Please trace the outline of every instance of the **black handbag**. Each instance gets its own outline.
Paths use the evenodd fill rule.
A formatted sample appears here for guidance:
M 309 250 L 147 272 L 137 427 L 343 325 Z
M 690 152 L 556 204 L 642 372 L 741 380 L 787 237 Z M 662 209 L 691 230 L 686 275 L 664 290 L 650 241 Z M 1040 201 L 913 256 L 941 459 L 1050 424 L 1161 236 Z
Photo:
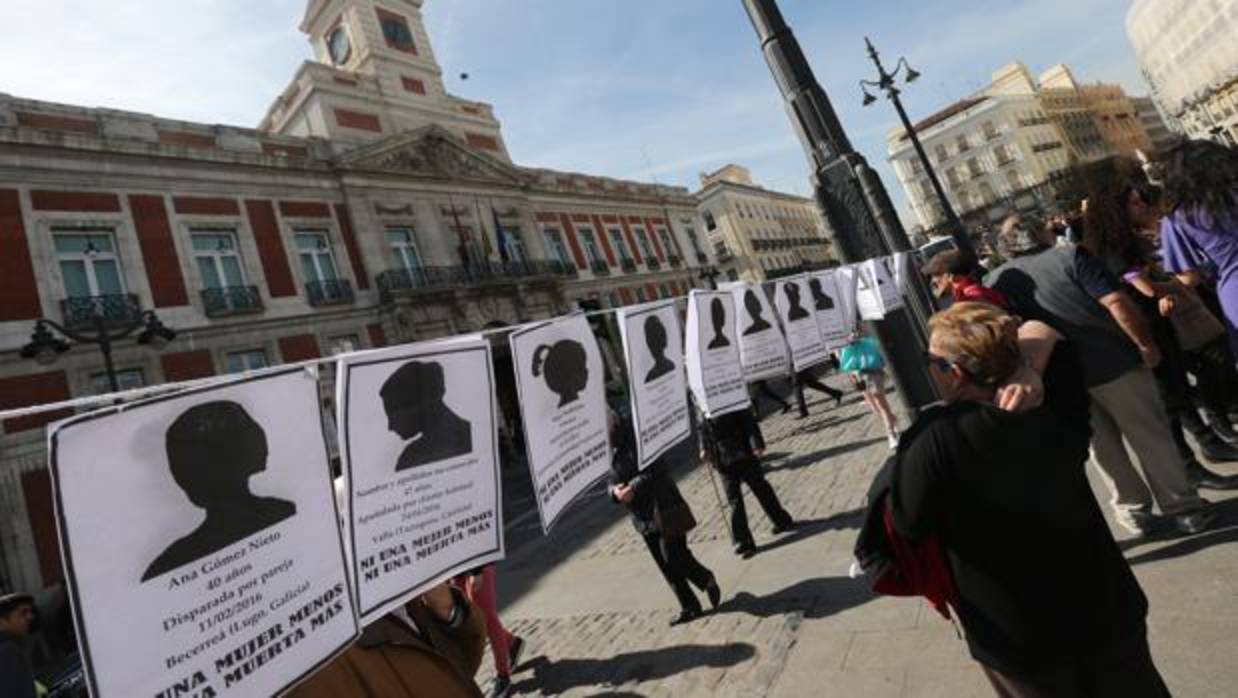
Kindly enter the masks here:
M 670 507 L 664 510 L 660 504 L 655 505 L 654 518 L 655 525 L 660 534 L 665 537 L 683 537 L 696 526 L 697 522 L 690 507 L 685 503 Z

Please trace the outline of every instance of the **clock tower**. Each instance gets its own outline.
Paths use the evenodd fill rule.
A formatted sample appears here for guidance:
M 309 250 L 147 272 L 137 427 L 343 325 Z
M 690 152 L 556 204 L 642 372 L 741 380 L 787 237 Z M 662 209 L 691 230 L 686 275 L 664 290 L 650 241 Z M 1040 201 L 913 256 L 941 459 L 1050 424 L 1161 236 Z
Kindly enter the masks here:
M 431 125 L 439 126 L 479 152 L 510 162 L 501 134 L 501 127 L 488 104 L 466 100 L 448 94 L 424 24 L 422 9 L 424 0 L 309 0 L 300 28 L 312 45 L 316 60 L 304 63 L 292 82 L 271 107 L 259 128 L 284 135 L 321 137 L 340 142 L 363 144 Z

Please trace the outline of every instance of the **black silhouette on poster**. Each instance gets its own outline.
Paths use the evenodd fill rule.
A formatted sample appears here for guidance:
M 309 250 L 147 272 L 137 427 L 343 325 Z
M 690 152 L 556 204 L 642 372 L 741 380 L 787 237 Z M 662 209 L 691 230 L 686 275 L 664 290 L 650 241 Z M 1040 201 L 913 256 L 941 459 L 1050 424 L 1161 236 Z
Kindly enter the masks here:
M 444 370 L 441 364 L 431 362 L 409 361 L 394 372 L 383 384 L 380 393 L 388 420 L 388 429 L 408 442 L 396 463 L 396 472 L 472 453 L 471 423 L 455 414 L 444 402 L 445 388 Z
M 792 322 L 809 318 L 809 312 L 801 306 L 801 291 L 797 283 L 789 282 L 783 285 L 784 292 L 789 304 L 787 319 Z
M 825 292 L 822 284 L 819 278 L 809 278 L 809 288 L 814 300 L 814 306 L 816 311 L 827 311 L 835 308 L 834 300 Z
M 165 446 L 172 478 L 193 504 L 206 512 L 206 518 L 194 531 L 172 543 L 150 563 L 140 581 L 146 581 L 210 555 L 295 515 L 296 503 L 272 497 L 260 497 L 250 491 L 249 478 L 265 470 L 269 450 L 265 432 L 240 404 L 230 401 L 215 401 L 195 406 L 185 411 L 171 424 L 165 435 Z
M 668 336 L 666 328 L 662 321 L 655 315 L 650 315 L 646 320 L 644 326 L 646 343 L 651 355 L 654 360 L 654 364 L 645 377 L 645 383 L 650 383 L 668 374 L 675 369 L 675 363 L 666 357 L 666 351 L 668 344 Z
M 540 345 L 533 354 L 531 371 L 534 377 L 543 377 L 550 390 L 560 397 L 559 408 L 575 402 L 588 383 L 587 356 L 583 345 L 573 340 L 565 339 L 551 345 Z
M 707 349 L 715 349 L 727 347 L 731 345 L 730 341 L 725 335 L 724 331 L 726 320 L 726 313 L 723 301 L 719 298 L 714 298 L 711 303 L 711 318 L 714 336 L 707 346 Z
M 770 324 L 763 316 L 763 308 L 756 294 L 753 290 L 747 290 L 744 297 L 744 304 L 752 324 L 743 332 L 744 336 L 760 333 L 771 328 Z

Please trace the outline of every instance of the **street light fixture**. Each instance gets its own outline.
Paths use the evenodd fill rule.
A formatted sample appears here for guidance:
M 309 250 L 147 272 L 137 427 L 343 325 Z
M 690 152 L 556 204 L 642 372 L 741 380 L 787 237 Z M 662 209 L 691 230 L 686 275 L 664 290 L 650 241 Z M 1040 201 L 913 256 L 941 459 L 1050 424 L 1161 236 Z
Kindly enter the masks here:
M 913 146 L 938 199 L 952 237 L 959 250 L 975 254 L 969 237 L 957 216 L 906 112 L 899 98 L 901 93 L 897 86 L 897 79 L 901 71 L 906 85 L 912 83 L 921 77 L 921 73 L 913 69 L 905 57 L 900 57 L 893 71 L 887 72 L 880 59 L 879 53 L 867 36 L 865 40 L 868 54 L 878 71 L 877 81 L 863 80 L 859 81 L 863 94 L 863 106 L 867 107 L 878 101 L 866 88 L 873 87 L 883 91 L 894 105 L 905 131 Z
M 20 350 L 20 357 L 27 359 L 32 359 L 40 365 L 45 366 L 55 363 L 59 356 L 69 351 L 71 347 L 69 343 L 53 334 L 52 330 L 77 343 L 96 345 L 102 354 L 111 392 L 119 392 L 119 384 L 112 358 L 112 344 L 142 329 L 136 339 L 137 343 L 160 351 L 176 337 L 176 332 L 163 324 L 152 310 L 139 313 L 129 324 L 110 332 L 103 312 L 95 312 L 93 332 L 82 332 L 69 329 L 51 320 L 43 318 L 37 320 L 30 342 Z

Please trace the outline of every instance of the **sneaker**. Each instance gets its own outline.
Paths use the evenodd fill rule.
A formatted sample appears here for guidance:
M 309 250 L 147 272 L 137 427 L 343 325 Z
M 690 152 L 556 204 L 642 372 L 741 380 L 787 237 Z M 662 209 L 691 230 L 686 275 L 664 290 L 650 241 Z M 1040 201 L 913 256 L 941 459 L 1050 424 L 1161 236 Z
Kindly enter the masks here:
M 1215 522 L 1216 514 L 1210 510 L 1198 510 L 1191 513 L 1181 514 L 1169 517 L 1171 524 L 1175 530 L 1183 534 L 1192 535 L 1200 533 L 1206 530 Z
M 512 689 L 510 677 L 502 676 L 496 676 L 491 683 L 487 694 L 489 698 L 508 698 L 512 693 Z
M 509 644 L 509 665 L 513 671 L 519 666 L 521 657 L 525 646 L 525 641 L 520 636 L 515 636 Z
M 888 436 L 888 446 L 891 451 L 897 450 L 900 441 L 898 433 L 889 433 Z
M 702 611 L 698 609 L 693 609 L 691 610 L 685 609 L 674 619 L 669 623 L 672 627 L 692 622 L 703 615 Z
M 802 523 L 792 520 L 790 520 L 783 524 L 776 525 L 772 527 L 772 532 L 774 535 L 778 535 L 796 530 L 802 527 Z
M 750 544 L 736 546 L 735 552 L 743 559 L 747 560 L 754 556 L 756 552 L 754 545 Z
M 1124 529 L 1131 533 L 1136 538 L 1145 538 L 1153 535 L 1156 531 L 1157 520 L 1155 515 L 1147 511 L 1136 510 L 1128 512 L 1124 515 L 1118 514 L 1115 518 L 1118 524 Z

